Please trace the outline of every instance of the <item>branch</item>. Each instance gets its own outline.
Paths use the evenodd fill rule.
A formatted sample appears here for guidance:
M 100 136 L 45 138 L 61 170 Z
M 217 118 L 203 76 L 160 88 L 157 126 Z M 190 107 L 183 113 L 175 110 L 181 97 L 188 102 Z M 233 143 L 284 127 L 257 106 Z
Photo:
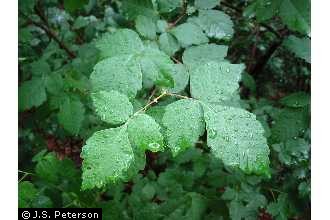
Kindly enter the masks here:
M 33 20 L 23 13 L 22 12 L 18 12 L 24 17 L 31 23 L 45 31 L 49 38 L 54 39 L 58 44 L 61 49 L 65 50 L 67 54 L 68 54 L 71 59 L 73 59 L 76 57 L 75 53 L 68 48 L 58 37 L 54 31 L 49 28 L 49 25 L 48 27 L 45 21 L 45 25 L 37 22 Z M 41 19 L 43 22 L 43 18 L 37 12 L 37 14 Z
M 174 25 L 175 27 L 177 23 L 186 16 L 186 12 L 188 3 L 187 1 L 183 1 L 182 10 L 181 14 L 179 16 L 174 22 L 170 23 L 168 27 L 167 28 L 168 30 L 174 27 Z
M 252 69 L 250 72 L 251 75 L 255 75 L 259 72 L 264 68 L 268 61 L 276 50 L 282 43 L 282 40 L 275 42 L 274 42 L 270 47 L 266 53 L 260 58 L 258 58 L 258 62 L 256 64 Z
M 263 23 L 259 23 L 259 25 L 263 27 L 269 31 L 270 32 L 277 36 L 278 38 L 282 38 L 283 36 L 277 31 L 272 27 L 267 24 Z M 223 1 L 222 0 L 220 4 L 222 4 L 224 6 L 233 10 L 238 14 L 240 15 L 244 12 L 241 9 Z
M 178 64 L 182 64 L 183 63 L 174 57 L 172 55 L 171 58 L 174 62 Z

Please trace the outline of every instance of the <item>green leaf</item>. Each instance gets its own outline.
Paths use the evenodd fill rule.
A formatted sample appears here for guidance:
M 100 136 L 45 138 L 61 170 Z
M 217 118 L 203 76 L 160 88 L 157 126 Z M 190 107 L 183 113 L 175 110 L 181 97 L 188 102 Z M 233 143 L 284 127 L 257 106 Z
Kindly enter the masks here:
M 287 220 L 290 216 L 290 203 L 289 203 L 287 194 L 283 193 L 281 193 L 278 197 L 276 202 L 272 202 L 268 205 L 267 210 L 273 217 L 276 217 L 276 220 Z
M 163 52 L 156 49 L 148 48 L 143 51 L 143 52 L 137 59 L 139 60 L 143 75 L 143 83 L 145 88 L 147 88 L 152 87 L 154 83 L 155 84 L 159 86 L 172 87 L 174 86 L 173 78 L 171 73 L 173 72 L 173 63 L 169 57 L 164 53 Z
M 235 220 L 239 220 L 244 219 L 245 214 L 246 215 L 243 203 L 239 201 L 235 200 L 234 200 L 229 203 L 229 214 L 231 218 L 231 219 Z
M 108 58 L 121 55 L 128 55 L 141 52 L 142 51 L 144 47 L 142 42 L 138 34 L 132 30 L 128 29 L 120 29 L 113 33 L 108 33 L 98 40 L 97 41 L 95 45 L 100 51 L 101 58 Z
M 151 0 L 124 0 L 122 3 L 122 5 L 121 10 L 122 8 L 124 14 L 127 18 L 131 20 L 135 20 L 139 14 L 144 16 L 152 19 L 155 20 L 159 17 L 157 12 L 158 11 L 154 10 L 153 1 Z
M 33 12 L 34 7 L 36 2 L 35 0 L 19 0 L 18 3 L 19 10 L 24 13 L 28 13 L 28 14 Z
M 133 119 L 129 121 L 128 126 L 128 132 L 129 138 L 132 144 L 132 145 L 136 146 L 143 151 L 148 150 L 155 152 L 162 150 L 164 145 L 163 141 L 163 137 L 160 131 L 160 127 L 156 121 L 150 116 L 145 114 L 139 114 L 131 118 Z
M 152 40 L 156 38 L 156 26 L 155 21 L 154 21 L 150 18 L 140 15 L 136 18 L 135 22 L 135 26 L 137 31 L 144 37 Z
M 165 108 L 167 107 L 163 106 L 157 105 L 159 106 L 154 106 L 150 108 L 145 112 L 152 117 L 160 126 L 161 124 L 161 130 L 163 127 L 163 123 L 162 125 L 163 121 L 162 123 L 163 116 L 165 112 Z
M 35 168 L 36 175 L 43 180 L 44 180 L 50 183 L 54 183 L 54 184 L 58 183 L 60 177 L 59 175 L 60 167 L 60 163 L 58 159 L 56 157 L 54 153 L 49 153 L 41 158 L 38 162 Z
M 274 120 L 272 123 L 271 134 L 272 132 L 271 140 L 275 143 L 279 143 L 284 141 L 288 139 L 297 137 L 308 127 L 309 121 L 308 113 L 307 113 L 306 109 L 298 108 L 294 109 L 288 108 L 287 109 L 283 109 L 279 114 L 275 116 Z
M 152 184 L 148 183 L 142 188 L 141 192 L 142 194 L 146 199 L 146 200 L 150 200 L 154 197 L 155 193 L 156 193 L 155 188 Z
M 180 46 L 176 38 L 174 38 L 171 34 L 167 33 L 162 33 L 159 38 L 159 41 L 158 41 L 160 49 L 170 56 L 171 56 L 180 49 Z
M 129 55 L 123 56 L 118 56 L 106 59 L 102 61 L 95 65 L 94 69 L 90 77 L 91 83 L 94 91 L 108 91 L 115 90 L 126 95 L 131 99 L 135 97 L 138 90 L 142 89 L 142 75 L 141 70 L 139 65 L 133 56 Z
M 166 32 L 167 29 L 169 25 L 168 24 L 166 20 L 157 20 L 157 33 L 162 33 Z
M 203 112 L 200 104 L 196 101 L 189 99 L 186 99 L 177 101 L 166 106 L 165 112 L 163 118 L 163 124 L 165 128 L 166 138 L 168 145 L 172 152 L 175 157 L 178 153 L 184 150 L 193 146 L 197 142 L 199 138 L 204 132 L 205 128 L 205 124 L 203 118 Z
M 304 107 L 310 104 L 310 95 L 304 92 L 295 92 L 297 93 L 293 93 L 280 99 L 280 103 L 288 107 L 292 107 L 297 108 Z
M 58 116 L 58 120 L 61 125 L 62 125 L 64 129 L 73 135 L 77 135 L 79 133 L 85 114 L 85 110 L 84 106 L 81 102 L 80 100 L 68 97 L 63 100 L 60 106 L 60 110 L 57 116 Z
M 174 81 L 174 86 L 173 88 L 169 88 L 168 90 L 173 93 L 178 93 L 182 91 L 186 88 L 187 85 L 189 80 L 189 76 L 188 72 L 186 68 L 183 64 L 173 64 L 173 70 L 171 73 L 172 76 Z
M 25 181 L 18 183 L 18 207 L 21 208 L 28 208 L 32 207 L 33 200 L 38 196 L 38 191 L 31 182 Z
M 207 209 L 207 202 L 206 198 L 202 195 L 198 193 L 194 192 L 188 192 L 185 198 L 187 203 L 187 209 L 184 217 L 186 217 L 184 219 L 198 220 L 203 218 Z
M 310 182 L 301 182 L 298 187 L 300 197 L 303 197 L 301 198 L 309 196 L 309 200 L 310 199 L 311 193 L 311 187 Z
M 19 102 L 19 110 L 22 111 L 30 109 L 33 107 L 38 107 L 45 102 L 47 98 L 46 93 L 44 81 L 42 78 L 37 77 L 33 77 L 31 80 L 23 82 L 19 88 L 18 96 Z
M 82 189 L 84 190 L 96 187 L 100 188 L 111 182 L 115 182 L 123 177 L 124 173 L 128 170 L 130 165 L 134 159 L 134 154 L 128 138 L 126 125 L 121 127 L 108 129 L 96 132 L 87 140 L 85 145 L 82 150 L 81 156 L 83 159 L 82 171 L 83 169 L 82 180 Z
M 201 28 L 194 24 L 190 23 L 184 23 L 174 28 L 170 31 L 177 39 L 182 47 L 188 47 L 192 45 L 197 45 L 201 44 L 209 42 L 208 41 L 208 39 L 203 32 Z
M 89 91 L 90 89 L 90 85 L 89 81 L 87 77 L 81 73 L 74 70 L 66 73 L 64 80 L 64 85 L 65 89 L 71 88 L 75 91 L 76 90 L 80 91 L 83 93 L 85 93 Z
M 24 45 L 24 43 L 29 45 L 32 40 L 33 40 L 33 36 L 32 31 L 30 27 L 25 27 L 27 28 L 20 28 L 19 31 L 18 35 L 19 39 L 18 38 L 19 42 L 19 43 L 23 43 Z
M 213 8 L 219 4 L 220 4 L 220 1 L 218 0 L 195 0 L 195 6 L 199 9 L 209 9 Z
M 135 146 L 132 146 L 133 151 L 134 155 L 134 159 L 131 163 L 128 170 L 124 173 L 123 174 L 122 181 L 129 181 L 133 179 L 135 177 L 139 175 L 139 171 L 144 169 L 146 165 L 146 156 L 144 151 L 142 151 Z
M 302 161 L 307 161 L 309 158 L 310 143 L 309 145 L 304 139 L 300 138 L 292 138 L 294 139 L 289 139 L 286 141 L 280 144 L 276 144 L 272 145 L 273 149 L 278 153 L 279 160 L 286 165 L 293 165 L 297 164 Z
M 259 192 L 259 188 L 258 187 L 247 185 L 249 184 L 242 183 L 239 189 L 234 189 L 227 186 L 226 189 L 222 196 L 222 199 L 230 201 L 228 208 L 229 208 L 229 213 L 232 219 L 257 219 L 261 208 L 265 207 L 267 203 L 265 196 Z
M 76 18 L 73 25 L 73 29 L 78 30 L 78 29 L 86 27 L 90 22 L 89 22 L 88 18 L 81 16 L 80 16 Z
M 219 45 L 215 44 L 211 43 L 213 44 L 206 44 L 197 46 L 193 46 L 186 49 L 183 54 L 182 59 L 184 64 L 191 68 L 194 66 L 198 66 L 207 62 L 212 61 L 220 62 L 225 60 L 223 59 L 227 56 L 228 46 Z
M 31 64 L 31 71 L 32 75 L 37 76 L 42 76 L 47 74 L 51 72 L 51 69 L 49 65 L 45 60 L 41 59 L 41 60 L 36 61 L 32 63 Z
M 218 39 L 230 39 L 233 35 L 234 30 L 233 29 L 233 23 L 229 16 L 221 11 L 215 10 L 200 10 L 199 13 L 198 17 L 193 17 L 189 19 L 188 18 L 188 22 L 192 22 L 199 26 L 205 32 L 208 37 Z
M 40 194 L 34 199 L 32 207 L 37 208 L 51 208 L 53 207 L 53 203 L 50 198 L 42 194 Z
M 55 95 L 59 94 L 62 90 L 63 92 L 63 86 L 64 84 L 62 76 L 58 73 L 52 73 L 48 75 L 47 75 L 45 79 L 45 85 L 48 92 Z
M 92 94 L 92 97 L 93 103 L 95 107 L 97 115 L 104 121 L 111 124 L 115 125 L 125 123 L 133 113 L 133 107 L 127 96 L 116 91 L 100 91 Z
M 159 11 L 162 13 L 167 13 L 172 11 L 176 9 L 177 8 L 182 6 L 182 0 L 157 0 Z
M 45 196 L 42 191 L 38 191 L 32 183 L 27 181 L 23 181 L 18 184 L 18 207 L 21 208 L 50 208 L 54 205 L 53 204 L 49 197 Z
M 298 57 L 305 60 L 306 62 L 311 63 L 311 42 L 310 38 L 306 37 L 302 38 L 299 38 L 295 36 L 291 35 L 286 39 L 284 40 L 283 44 L 286 48 L 292 52 Z
M 190 89 L 192 97 L 207 102 L 211 102 L 218 103 L 223 101 L 230 100 L 237 91 L 239 87 L 238 83 L 241 78 L 241 73 L 244 68 L 244 64 L 232 64 L 224 62 L 213 62 L 213 61 L 204 64 L 198 67 L 193 69 L 190 73 Z
M 256 92 L 256 83 L 252 75 L 248 74 L 247 72 L 243 72 L 242 75 L 242 82 L 244 86 L 248 88 L 251 92 L 253 94 L 257 93 Z
M 256 120 L 256 116 L 242 109 L 218 105 L 209 105 L 205 104 L 204 107 L 207 136 L 207 144 L 212 148 L 212 153 L 223 161 L 225 165 L 242 169 L 245 173 L 269 174 L 269 149 L 267 144 L 267 140 L 264 136 L 264 130 L 260 122 Z
M 88 3 L 88 0 L 64 0 L 64 8 L 70 12 L 74 12 L 75 11 L 78 9 L 82 8 L 84 5 Z
M 294 31 L 298 31 L 304 34 L 310 35 L 310 26 L 311 22 L 310 13 L 310 0 L 283 0 L 279 10 L 279 14 L 283 21 L 290 29 Z
M 278 14 L 279 8 L 282 2 L 282 0 L 277 1 L 271 1 L 260 0 L 256 1 L 255 9 L 257 21 L 260 22 L 268 20 Z

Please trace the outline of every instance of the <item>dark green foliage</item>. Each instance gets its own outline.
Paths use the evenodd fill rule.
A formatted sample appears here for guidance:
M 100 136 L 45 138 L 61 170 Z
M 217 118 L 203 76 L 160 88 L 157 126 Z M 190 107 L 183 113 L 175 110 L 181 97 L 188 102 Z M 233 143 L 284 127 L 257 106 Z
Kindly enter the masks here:
M 19 2 L 19 94 L 18 98 L 19 126 L 19 207 L 102 207 L 104 219 L 165 219 L 170 220 L 237 219 L 310 219 L 310 151 L 311 147 L 310 108 L 310 1 L 286 0 L 229 1 L 197 0 L 118 0 L 114 1 L 30 0 Z

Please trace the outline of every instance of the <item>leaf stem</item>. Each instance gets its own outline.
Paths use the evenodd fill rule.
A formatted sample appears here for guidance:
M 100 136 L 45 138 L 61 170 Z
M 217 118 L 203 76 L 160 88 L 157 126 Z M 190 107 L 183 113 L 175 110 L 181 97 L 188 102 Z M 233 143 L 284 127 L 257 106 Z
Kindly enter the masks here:
M 160 99 L 165 96 L 171 96 L 183 99 L 191 99 L 190 97 L 177 94 L 168 92 L 169 91 L 164 90 L 159 96 L 155 98 L 142 108 L 133 114 L 133 116 L 134 116 L 140 113 L 145 111 L 152 105 L 158 102 L 159 100 Z
M 192 99 L 189 97 L 185 96 L 173 93 L 167 93 L 167 95 L 180 98 L 185 99 Z
M 35 175 L 32 173 L 27 172 L 19 170 L 18 171 L 19 173 L 23 173 L 24 175 L 18 180 L 18 184 L 19 183 L 23 180 L 29 175 Z
M 155 103 L 157 103 L 159 99 L 160 99 L 166 95 L 167 95 L 167 91 L 164 91 L 160 94 L 162 95 L 160 95 L 151 101 L 146 105 L 135 113 L 133 114 L 136 115 L 140 113 L 145 111 L 146 109 L 147 111 L 147 108 Z
M 20 173 L 31 175 L 35 175 L 32 173 L 20 170 L 17 171 Z

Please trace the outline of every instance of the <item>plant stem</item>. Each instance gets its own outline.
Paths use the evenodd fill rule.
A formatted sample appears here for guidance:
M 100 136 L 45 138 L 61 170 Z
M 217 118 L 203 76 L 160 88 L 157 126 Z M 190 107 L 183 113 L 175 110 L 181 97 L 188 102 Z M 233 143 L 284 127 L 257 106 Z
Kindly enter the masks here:
M 32 20 L 32 19 L 23 13 L 22 12 L 18 12 L 24 17 L 31 23 L 45 31 L 49 38 L 54 39 L 55 41 L 59 46 L 62 49 L 67 53 L 70 59 L 74 59 L 76 56 L 76 54 L 67 47 L 59 38 L 53 30 L 52 30 L 44 21 L 45 25 Z M 37 14 L 41 19 L 43 21 L 42 17 L 37 12 Z
M 158 102 L 158 100 L 165 96 L 166 94 L 167 96 L 167 91 L 165 91 L 160 94 L 162 95 L 160 95 L 154 99 L 142 108 L 135 113 L 134 115 L 136 115 L 140 113 L 146 111 L 144 110 L 148 110 L 146 109 L 153 104 Z
M 24 175 L 18 180 L 18 184 L 19 183 L 23 180 L 29 175 L 35 175 L 32 173 L 27 172 L 19 170 L 18 171 L 19 173 L 23 173 Z
M 147 110 L 147 108 L 148 108 L 152 105 L 158 102 L 158 100 L 165 96 L 171 96 L 183 99 L 190 99 L 190 97 L 185 96 L 173 93 L 171 93 L 165 90 L 165 91 L 162 92 L 159 96 L 155 98 L 142 108 L 133 114 L 134 117 L 136 115 Z
M 190 97 L 185 96 L 173 93 L 167 93 L 167 95 L 180 98 L 185 99 L 190 99 Z

